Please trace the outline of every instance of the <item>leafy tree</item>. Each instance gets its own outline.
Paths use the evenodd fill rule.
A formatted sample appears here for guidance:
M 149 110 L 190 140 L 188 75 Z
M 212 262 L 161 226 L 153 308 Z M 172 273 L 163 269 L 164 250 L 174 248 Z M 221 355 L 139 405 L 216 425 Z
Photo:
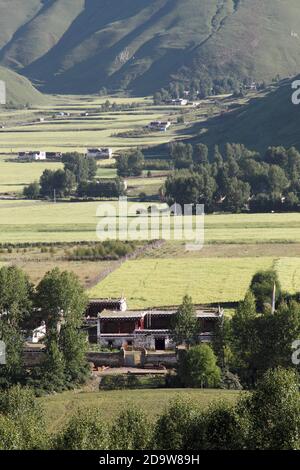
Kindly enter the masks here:
M 174 162 L 175 168 L 180 169 L 188 168 L 192 167 L 193 161 L 193 148 L 191 144 L 185 144 L 181 142 L 172 143 L 170 146 L 170 156 Z
M 217 359 L 211 347 L 205 343 L 191 347 L 188 351 L 183 351 L 179 357 L 178 370 L 178 374 L 184 386 L 191 387 L 214 387 L 219 386 L 221 378 L 221 372 L 217 364 Z
M 186 446 L 189 434 L 189 428 L 191 425 L 195 409 L 191 402 L 177 398 L 172 402 L 169 405 L 164 412 L 158 417 L 154 430 L 154 440 L 153 445 L 154 449 L 163 450 L 183 450 Z
M 264 311 L 266 307 L 271 308 L 274 289 L 274 284 L 276 288 L 276 303 L 281 297 L 281 287 L 277 272 L 273 270 L 268 270 L 266 271 L 261 271 L 256 273 L 253 277 L 250 285 L 250 289 L 255 297 L 257 308 L 260 312 Z
M 40 193 L 42 197 L 53 197 L 55 192 L 57 197 L 64 197 L 70 193 L 75 184 L 75 178 L 72 172 L 68 170 L 58 170 L 54 171 L 46 169 L 43 173 L 40 179 Z
M 204 165 L 209 163 L 208 158 L 208 148 L 206 145 L 202 144 L 197 144 L 194 149 L 193 155 L 193 159 L 194 163 L 200 165 Z
M 239 212 L 246 207 L 250 197 L 250 188 L 249 184 L 237 179 L 238 178 L 234 177 L 228 180 L 228 184 L 226 189 L 225 206 L 226 210 L 233 212 Z
M 41 315 L 50 328 L 56 329 L 57 323 L 63 310 L 64 321 L 76 328 L 80 328 L 83 320 L 83 315 L 88 301 L 86 293 L 78 278 L 73 272 L 61 271 L 57 268 L 47 273 L 37 286 L 36 293 L 36 306 L 41 310 Z
M 79 409 L 72 417 L 62 433 L 57 438 L 54 447 L 59 450 L 109 450 L 109 435 L 107 427 L 99 409 Z
M 93 158 L 89 158 L 76 152 L 72 153 L 67 153 L 63 155 L 63 159 L 64 167 L 65 171 L 71 172 L 74 176 L 77 184 L 87 181 L 91 181 L 96 175 L 97 171 L 97 163 Z
M 40 195 L 40 186 L 38 181 L 34 181 L 36 182 L 31 183 L 27 186 L 24 188 L 23 193 L 25 197 L 25 198 L 33 200 L 36 199 L 38 199 Z
M 236 354 L 238 357 L 240 362 L 245 364 L 248 363 L 255 350 L 257 342 L 257 338 L 256 338 L 254 321 L 257 317 L 255 298 L 252 292 L 248 291 L 245 296 L 244 300 L 240 302 L 235 314 L 232 319 L 232 325 L 233 343 Z
M 141 151 L 137 149 L 130 152 L 119 157 L 116 164 L 117 168 L 117 173 L 119 177 L 138 176 L 142 175 L 144 167 L 144 156 Z
M 14 384 L 23 383 L 25 379 L 25 372 L 23 358 L 24 339 L 19 327 L 13 325 L 2 319 L 0 321 L 0 340 L 4 342 L 5 348 L 6 363 L 0 366 L 0 388 L 5 389 L 10 387 Z
M 43 377 L 44 388 L 52 387 L 54 389 L 61 389 L 67 385 L 83 383 L 87 377 L 88 369 L 85 356 L 86 346 L 84 338 L 79 330 L 82 325 L 84 312 L 87 304 L 87 296 L 76 275 L 65 271 L 61 272 L 57 267 L 46 274 L 37 287 L 36 304 L 40 309 L 42 316 L 46 322 L 47 328 L 46 355 L 47 359 L 40 372 Z
M 41 429 L 45 427 L 44 413 L 42 408 L 35 398 L 33 391 L 29 388 L 18 386 L 14 386 L 8 390 L 0 393 L 0 416 L 4 416 L 6 419 L 6 425 L 17 439 L 18 443 L 18 448 L 27 450 L 44 449 L 48 447 L 48 437 L 44 430 L 41 434 Z M 16 428 L 11 424 L 13 422 Z M 12 444 L 6 443 L 7 446 Z
M 300 409 L 299 378 L 296 372 L 280 368 L 267 371 L 252 394 L 245 398 L 241 399 L 237 409 L 239 413 L 247 413 L 250 423 L 250 427 L 247 439 L 249 449 L 275 450 L 296 450 L 300 448 Z
M 61 350 L 64 356 L 65 366 L 64 374 L 67 381 L 72 384 L 77 384 L 85 383 L 88 377 L 89 371 L 89 367 L 86 360 L 86 356 L 87 344 L 85 335 L 72 325 L 69 324 L 62 327 L 60 340 Z
M 144 412 L 134 407 L 129 407 L 118 415 L 113 424 L 110 433 L 110 445 L 111 449 L 120 450 L 143 450 L 150 449 L 150 444 L 152 436 L 152 426 Z
M 113 180 L 105 180 L 89 182 L 83 182 L 79 184 L 77 191 L 78 197 L 110 198 L 118 197 L 126 193 L 124 182 L 121 178 L 117 178 Z
M 190 296 L 186 295 L 183 299 L 182 303 L 175 314 L 172 319 L 171 329 L 172 337 L 177 345 L 185 343 L 189 346 L 194 343 L 197 339 L 199 335 L 200 326 L 197 318 L 195 309 L 192 300 Z
M 32 307 L 33 287 L 29 280 L 28 276 L 19 268 L 15 266 L 3 266 L 0 270 L 0 303 L 1 321 L 7 321 L 13 326 L 18 326 L 29 314 Z
M 58 339 L 55 334 L 48 333 L 46 340 L 45 360 L 41 367 L 33 371 L 29 384 L 33 385 L 40 392 L 60 392 L 65 391 L 68 380 L 66 376 L 66 362 L 63 353 L 59 347 Z
M 182 170 L 174 173 L 167 178 L 165 185 L 165 195 L 169 205 L 176 203 L 181 205 L 182 207 L 186 204 L 205 204 L 206 212 L 208 212 L 212 206 L 214 194 L 216 189 L 216 185 L 215 180 L 204 171 L 203 174 Z
M 17 422 L 16 422 L 11 418 L 7 416 L 0 414 L 0 450 L 5 451 L 24 450 L 24 442 L 22 437 L 22 433 L 19 427 Z
M 282 194 L 285 189 L 288 188 L 289 184 L 288 178 L 287 178 L 283 169 L 276 165 L 272 165 L 269 167 L 268 176 L 268 181 L 269 187 L 271 192 L 275 193 Z
M 235 407 L 225 402 L 222 402 L 211 405 L 205 413 L 196 413 L 190 431 L 190 435 L 188 441 L 188 450 L 241 450 L 245 449 L 247 445 L 248 426 L 248 421 L 243 415 L 239 414 Z

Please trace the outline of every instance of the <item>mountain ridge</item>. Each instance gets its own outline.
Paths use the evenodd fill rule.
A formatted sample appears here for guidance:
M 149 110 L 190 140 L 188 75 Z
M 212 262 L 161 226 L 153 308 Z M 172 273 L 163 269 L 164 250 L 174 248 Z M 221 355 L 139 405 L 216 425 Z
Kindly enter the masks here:
M 251 78 L 260 81 L 269 81 L 277 75 L 284 77 L 296 75 L 300 67 L 300 7 L 298 0 L 289 0 L 288 4 L 277 0 L 185 0 L 183 5 L 182 0 L 121 0 L 64 0 L 0 0 L 0 63 L 26 76 L 47 92 L 72 93 L 94 93 L 105 87 L 110 91 L 123 90 L 141 95 L 150 94 L 173 81 L 188 83 L 193 77 L 202 80 L 208 78 L 215 80 L 230 77 L 240 80 Z

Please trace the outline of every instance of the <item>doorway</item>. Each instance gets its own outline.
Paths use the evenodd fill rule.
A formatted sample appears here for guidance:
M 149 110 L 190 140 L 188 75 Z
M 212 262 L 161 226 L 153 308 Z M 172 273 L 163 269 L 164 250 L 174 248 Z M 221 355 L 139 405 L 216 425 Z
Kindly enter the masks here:
M 162 351 L 164 351 L 166 348 L 165 342 L 165 338 L 155 338 L 155 350 Z

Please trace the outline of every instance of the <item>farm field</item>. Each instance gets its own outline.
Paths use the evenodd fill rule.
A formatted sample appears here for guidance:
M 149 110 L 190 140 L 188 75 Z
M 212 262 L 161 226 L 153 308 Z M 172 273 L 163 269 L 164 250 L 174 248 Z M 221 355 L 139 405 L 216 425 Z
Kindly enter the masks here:
M 2 156 L 0 159 L 0 193 L 21 193 L 24 187 L 34 181 L 39 179 L 44 170 L 47 169 L 56 170 L 62 168 L 62 164 L 57 162 L 44 162 L 22 163 L 13 161 L 9 161 L 8 157 Z
M 96 232 L 96 227 L 101 218 L 97 218 L 96 213 L 98 208 L 104 207 L 105 202 L 60 202 L 56 204 L 52 202 L 32 201 L 2 201 L 0 203 L 0 243 L 6 243 L 45 242 L 49 243 L 56 242 L 97 241 Z M 266 214 L 209 215 L 205 217 L 205 244 L 259 244 L 263 243 L 290 244 L 300 242 L 300 213 Z M 149 204 L 128 202 L 133 214 L 142 208 L 146 210 Z M 141 236 L 145 236 L 146 229 L 141 231 Z M 117 201 L 109 203 L 117 207 Z M 147 217 L 143 219 L 147 226 L 148 221 Z M 136 217 L 130 217 L 131 221 L 135 222 Z M 155 204 L 163 209 L 163 205 Z
M 31 110 L 0 111 L 0 121 L 5 127 L 0 132 L 0 153 L 7 153 L 36 148 L 48 151 L 74 151 L 85 152 L 88 147 L 98 147 L 103 146 L 112 147 L 114 151 L 126 148 L 154 145 L 171 141 L 175 138 L 178 131 L 183 131 L 182 137 L 184 137 L 185 125 L 174 125 L 166 133 L 158 132 L 141 135 L 137 138 L 133 137 L 124 137 L 117 135 L 136 130 L 140 130 L 153 120 L 166 119 L 176 120 L 179 110 L 171 106 L 153 106 L 150 98 L 127 98 L 90 96 L 84 97 L 68 96 L 52 97 L 52 104 Z M 106 112 L 100 111 L 100 106 L 108 100 L 119 105 L 136 103 L 138 107 L 122 111 L 112 111 Z M 204 115 L 205 107 L 199 114 Z M 58 113 L 66 113 L 59 118 Z
M 90 297 L 118 297 L 121 291 L 125 293 L 130 308 L 151 308 L 161 306 L 179 305 L 184 295 L 189 293 L 196 304 L 237 302 L 243 298 L 253 275 L 256 271 L 273 268 L 275 259 L 271 258 L 256 257 L 258 258 L 227 258 L 191 259 L 187 260 L 183 258 L 171 259 L 145 259 L 128 261 L 110 275 L 90 291 Z
M 219 401 L 224 400 L 232 403 L 239 397 L 239 392 L 226 390 L 174 389 L 157 389 L 151 390 L 140 390 L 105 391 L 95 392 L 66 392 L 39 399 L 45 408 L 46 416 L 46 423 L 47 427 L 50 432 L 57 432 L 64 426 L 73 413 L 80 408 L 85 407 L 97 407 L 102 410 L 104 419 L 109 421 L 115 416 L 124 408 L 128 407 L 128 404 L 132 404 L 143 410 L 153 418 L 163 411 L 166 405 L 176 397 L 182 397 L 190 399 L 201 407 L 206 407 L 215 400 Z

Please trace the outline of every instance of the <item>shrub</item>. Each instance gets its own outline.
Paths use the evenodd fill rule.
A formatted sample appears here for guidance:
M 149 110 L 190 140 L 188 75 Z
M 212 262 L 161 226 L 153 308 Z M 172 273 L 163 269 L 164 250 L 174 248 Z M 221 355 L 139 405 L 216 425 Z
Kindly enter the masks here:
M 109 435 L 107 426 L 103 420 L 100 411 L 96 409 L 82 409 L 77 411 L 77 413 L 73 415 L 63 432 L 56 438 L 53 444 L 55 449 L 62 450 L 109 450 Z
M 134 407 L 130 407 L 121 412 L 114 422 L 110 432 L 110 443 L 111 449 L 118 450 L 143 450 L 150 449 L 150 445 L 153 428 L 145 413 Z
M 178 374 L 184 386 L 191 387 L 218 387 L 220 384 L 221 372 L 217 364 L 217 359 L 211 347 L 205 343 L 192 347 L 188 350 L 183 352 L 179 357 Z

